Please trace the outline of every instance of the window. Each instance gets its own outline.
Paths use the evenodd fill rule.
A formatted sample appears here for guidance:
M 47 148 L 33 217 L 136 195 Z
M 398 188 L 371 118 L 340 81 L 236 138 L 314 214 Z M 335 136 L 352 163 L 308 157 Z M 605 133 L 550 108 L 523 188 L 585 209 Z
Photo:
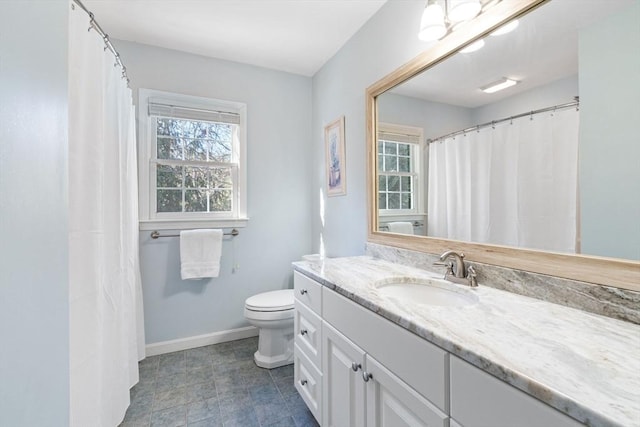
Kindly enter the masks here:
M 420 194 L 420 183 L 421 153 L 420 142 L 422 138 L 422 129 L 404 126 L 385 124 L 380 124 L 378 132 L 378 207 L 381 214 L 401 214 L 422 213 L 422 198 Z
M 156 91 L 140 89 L 140 178 L 141 220 L 153 223 L 153 228 L 158 228 L 158 222 L 167 222 L 167 228 L 182 228 L 177 222 L 194 222 L 214 227 L 243 226 L 237 222 L 246 219 L 245 136 L 246 106 L 239 103 L 172 94 Z M 194 224 L 184 224 L 184 228 L 191 228 Z

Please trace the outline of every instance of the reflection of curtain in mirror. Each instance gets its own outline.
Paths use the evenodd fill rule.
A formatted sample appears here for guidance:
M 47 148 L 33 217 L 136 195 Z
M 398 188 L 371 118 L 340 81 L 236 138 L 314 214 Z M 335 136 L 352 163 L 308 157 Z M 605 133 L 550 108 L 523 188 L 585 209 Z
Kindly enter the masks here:
M 575 252 L 576 242 L 578 145 L 578 131 L 579 113 L 574 109 L 541 114 L 505 122 L 463 135 L 429 144 L 428 236 L 565 252 Z

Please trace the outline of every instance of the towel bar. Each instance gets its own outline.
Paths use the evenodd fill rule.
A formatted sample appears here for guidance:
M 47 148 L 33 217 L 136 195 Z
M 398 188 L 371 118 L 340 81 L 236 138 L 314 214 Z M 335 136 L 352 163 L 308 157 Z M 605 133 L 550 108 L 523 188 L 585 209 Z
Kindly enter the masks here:
M 151 231 L 150 237 L 153 239 L 161 238 L 166 237 L 179 237 L 180 235 L 181 234 L 176 234 L 162 235 L 156 230 L 152 232 Z M 231 236 L 235 237 L 239 234 L 238 230 L 234 228 L 228 233 L 223 233 L 224 236 Z

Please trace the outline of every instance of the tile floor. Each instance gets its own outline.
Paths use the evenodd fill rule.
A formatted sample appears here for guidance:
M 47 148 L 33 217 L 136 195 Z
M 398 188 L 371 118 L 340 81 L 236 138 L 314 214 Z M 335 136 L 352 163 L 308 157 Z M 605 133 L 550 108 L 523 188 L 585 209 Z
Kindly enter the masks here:
M 319 426 L 295 389 L 293 378 L 293 365 L 267 370 L 256 366 L 253 360 L 253 354 L 257 348 L 257 337 L 149 357 L 140 362 L 140 382 L 131 389 L 131 404 L 120 427 L 180 426 L 199 427 L 284 427 Z

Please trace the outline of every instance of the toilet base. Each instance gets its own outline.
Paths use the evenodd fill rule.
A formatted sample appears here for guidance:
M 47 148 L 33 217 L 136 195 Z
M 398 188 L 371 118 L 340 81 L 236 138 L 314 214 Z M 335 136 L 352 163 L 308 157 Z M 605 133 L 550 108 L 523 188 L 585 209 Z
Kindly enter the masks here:
M 264 368 L 271 369 L 293 363 L 293 325 L 284 329 L 273 329 L 261 328 L 259 334 L 258 350 L 254 354 L 254 360 L 257 366 Z
M 257 350 L 254 354 L 254 361 L 256 365 L 262 368 L 271 369 L 292 364 L 293 362 L 293 353 L 286 355 L 286 354 L 274 357 L 267 357 L 263 355 Z

